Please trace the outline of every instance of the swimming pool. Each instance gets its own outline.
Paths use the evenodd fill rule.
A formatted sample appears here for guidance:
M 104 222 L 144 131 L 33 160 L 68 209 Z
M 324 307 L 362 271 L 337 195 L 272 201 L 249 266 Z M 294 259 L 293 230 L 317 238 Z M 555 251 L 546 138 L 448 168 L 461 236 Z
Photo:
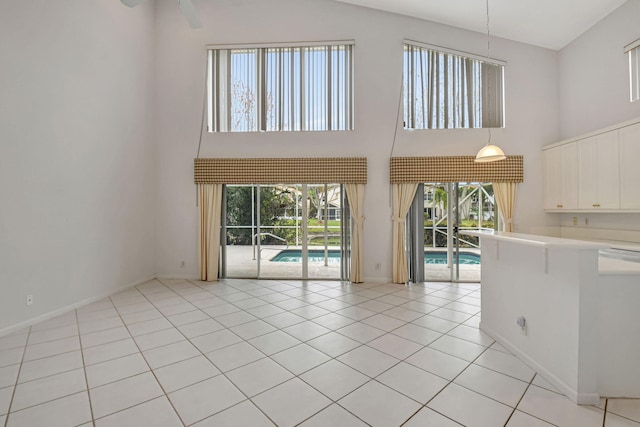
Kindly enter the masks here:
M 301 250 L 297 249 L 287 249 L 281 251 L 273 257 L 270 261 L 275 262 L 301 262 L 302 257 Z M 424 260 L 425 264 L 447 264 L 447 251 L 426 251 L 424 254 Z M 472 252 L 460 252 L 460 265 L 480 265 L 480 255 Z M 324 262 L 324 250 L 309 250 L 309 262 Z M 340 263 L 340 251 L 333 249 L 328 251 L 328 263 Z
M 302 251 L 298 249 L 287 249 L 281 251 L 273 257 L 270 261 L 277 262 L 301 262 L 302 256 Z M 325 250 L 309 250 L 308 252 L 309 262 L 324 262 Z M 340 263 L 340 250 L 328 250 L 328 263 Z
M 424 260 L 425 264 L 447 264 L 447 251 L 429 251 L 424 253 Z M 480 254 L 475 253 L 471 252 L 459 252 L 459 265 L 480 265 Z

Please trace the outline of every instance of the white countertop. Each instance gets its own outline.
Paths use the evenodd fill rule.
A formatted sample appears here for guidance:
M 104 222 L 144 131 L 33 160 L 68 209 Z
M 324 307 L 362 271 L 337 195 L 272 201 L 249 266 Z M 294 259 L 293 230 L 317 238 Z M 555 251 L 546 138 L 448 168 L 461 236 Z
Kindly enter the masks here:
M 625 250 L 632 251 L 640 252 L 640 243 L 611 240 L 599 239 L 589 239 L 589 241 L 597 243 L 601 243 L 609 245 L 612 248 Z
M 517 233 L 489 231 L 476 231 L 464 230 L 464 234 L 498 240 L 515 242 L 527 245 L 538 246 L 548 248 L 584 249 L 593 249 L 591 250 L 607 249 L 611 247 L 608 243 L 592 242 L 539 235 Z
M 640 263 L 600 256 L 598 262 L 598 271 L 600 275 L 640 275 Z
M 630 243 L 626 245 L 622 242 L 602 241 L 591 241 L 577 240 L 539 235 L 489 231 L 473 231 L 465 230 L 464 234 L 486 238 L 520 243 L 526 245 L 538 246 L 542 248 L 558 248 L 583 250 L 586 249 L 598 250 L 603 249 L 609 249 L 613 247 L 630 250 L 638 250 L 637 244 Z M 600 275 L 633 275 L 640 274 L 640 263 L 619 259 L 602 256 L 598 257 L 598 271 Z

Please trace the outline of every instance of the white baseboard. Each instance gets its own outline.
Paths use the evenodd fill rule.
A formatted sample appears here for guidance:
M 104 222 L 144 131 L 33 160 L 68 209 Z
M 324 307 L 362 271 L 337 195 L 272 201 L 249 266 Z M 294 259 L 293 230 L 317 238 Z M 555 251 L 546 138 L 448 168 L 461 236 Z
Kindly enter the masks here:
M 480 329 L 489 335 L 523 362 L 535 371 L 573 402 L 580 405 L 597 405 L 600 400 L 600 396 L 596 393 L 580 393 L 561 380 L 526 354 L 521 351 L 498 333 L 485 325 L 480 321 Z
M 368 282 L 375 283 L 392 283 L 392 281 L 390 277 L 389 278 L 385 277 L 365 277 L 363 281 L 366 283 Z
M 59 309 L 55 310 L 7 327 L 0 329 L 0 337 L 22 329 L 24 328 L 55 317 L 89 304 L 139 285 L 154 279 L 156 275 L 151 275 L 147 277 L 127 285 L 121 286 L 103 294 L 85 299 Z
M 200 281 L 199 276 L 191 276 L 183 274 L 175 274 L 168 273 L 164 274 L 154 276 L 159 280 L 178 280 L 182 279 L 185 280 Z M 391 278 L 381 277 L 368 277 L 363 279 L 363 283 L 391 283 Z M 307 279 L 310 280 L 326 280 L 321 278 Z M 284 278 L 277 278 L 274 280 L 287 280 Z M 339 279 L 325 279 L 327 280 L 337 280 Z M 248 279 L 251 280 L 260 280 L 258 279 Z M 271 278 L 267 278 L 269 279 L 264 280 L 271 280 Z
M 183 273 L 181 274 L 176 274 L 169 273 L 165 274 L 157 275 L 154 277 L 159 280 L 187 280 L 200 281 L 200 279 L 198 275 L 187 275 Z

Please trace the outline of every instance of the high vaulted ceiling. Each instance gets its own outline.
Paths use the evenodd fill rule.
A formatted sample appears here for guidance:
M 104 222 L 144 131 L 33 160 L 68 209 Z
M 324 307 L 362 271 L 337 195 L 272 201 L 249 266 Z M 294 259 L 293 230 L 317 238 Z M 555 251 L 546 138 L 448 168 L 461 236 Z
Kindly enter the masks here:
M 509 39 L 556 50 L 561 49 L 625 2 L 627 0 L 489 0 L 489 26 L 490 34 Z M 336 0 L 343 2 L 415 17 L 480 32 L 487 33 L 487 0 Z

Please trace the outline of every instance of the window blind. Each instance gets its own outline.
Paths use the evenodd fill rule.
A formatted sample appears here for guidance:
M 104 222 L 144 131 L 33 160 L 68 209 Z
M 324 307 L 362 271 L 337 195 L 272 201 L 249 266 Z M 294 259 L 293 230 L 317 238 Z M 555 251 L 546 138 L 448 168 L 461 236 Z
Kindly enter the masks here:
M 436 129 L 498 127 L 504 127 L 504 100 L 503 85 L 504 63 L 465 53 L 405 40 L 403 81 L 404 99 L 404 119 L 405 127 L 411 129 Z
M 299 44 L 240 46 L 208 46 L 208 82 L 209 132 L 352 130 L 353 126 L 353 41 Z
M 640 99 L 640 39 L 639 39 L 625 46 L 624 52 L 629 56 L 629 68 L 630 90 L 630 101 L 636 101 Z

